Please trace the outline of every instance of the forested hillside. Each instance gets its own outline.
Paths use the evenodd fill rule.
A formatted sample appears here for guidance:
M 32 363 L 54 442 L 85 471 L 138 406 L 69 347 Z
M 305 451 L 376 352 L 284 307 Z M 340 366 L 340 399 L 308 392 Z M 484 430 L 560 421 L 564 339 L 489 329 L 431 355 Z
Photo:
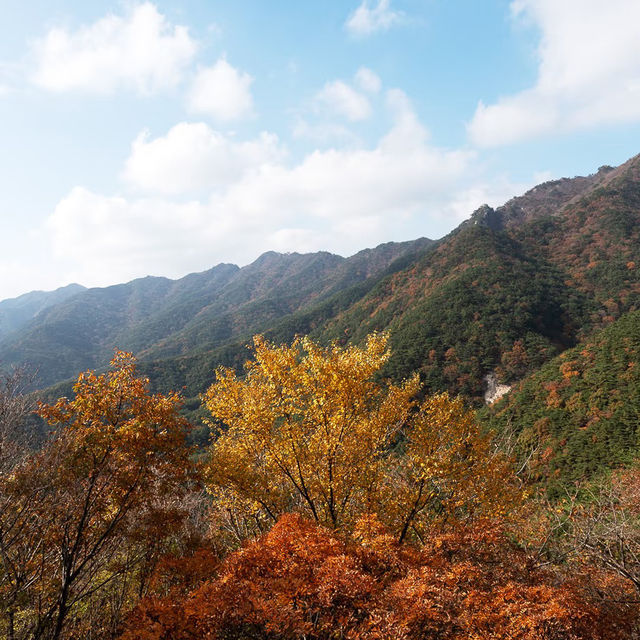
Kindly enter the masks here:
M 595 477 L 605 469 L 618 467 L 636 460 L 640 451 L 640 310 L 627 314 L 577 347 L 566 351 L 517 384 L 509 394 L 486 412 L 489 425 L 501 432 L 511 431 L 516 433 L 520 457 L 529 459 L 529 471 L 536 481 L 544 481 L 552 492 L 560 492 L 569 485 Z
M 476 399 L 482 395 L 482 377 L 499 366 L 515 350 L 525 350 L 521 361 L 505 367 L 501 377 L 509 381 L 536 367 L 563 349 L 575 343 L 578 329 L 585 323 L 586 297 L 565 283 L 562 272 L 551 264 L 528 253 L 523 245 L 502 231 L 480 224 L 462 227 L 428 255 L 407 269 L 382 282 L 365 298 L 327 324 L 322 334 L 335 339 L 347 335 L 358 340 L 372 330 L 390 329 L 394 355 L 386 371 L 397 378 L 419 370 L 430 388 L 460 393 Z
M 0 302 L 0 339 L 22 328 L 35 318 L 40 312 L 73 296 L 85 290 L 81 285 L 72 284 L 50 292 L 34 291 L 12 299 L 7 299 Z
M 110 287 L 90 289 L 46 309 L 21 328 L 6 335 L 0 343 L 0 361 L 5 366 L 24 363 L 38 371 L 37 384 L 42 387 L 73 377 L 81 368 L 106 366 L 115 347 L 129 349 L 148 361 L 174 356 L 193 355 L 238 342 L 246 343 L 254 333 L 266 331 L 282 318 L 331 298 L 358 284 L 380 276 L 399 258 L 428 249 L 430 240 L 422 239 L 404 243 L 389 243 L 363 251 L 347 259 L 327 253 L 307 254 L 286 254 L 266 253 L 253 263 L 241 269 L 235 265 L 219 265 L 205 272 L 189 275 L 176 281 L 153 276 Z

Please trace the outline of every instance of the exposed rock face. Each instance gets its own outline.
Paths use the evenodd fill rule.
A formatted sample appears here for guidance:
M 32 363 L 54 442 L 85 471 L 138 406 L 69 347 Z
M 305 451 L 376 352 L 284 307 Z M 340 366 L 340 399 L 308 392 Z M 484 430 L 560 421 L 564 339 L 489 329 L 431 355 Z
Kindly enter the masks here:
M 467 223 L 484 225 L 496 230 L 518 226 L 535 219 L 549 215 L 559 216 L 567 206 L 588 195 L 596 189 L 605 186 L 622 174 L 631 172 L 640 173 L 640 153 L 617 168 L 606 165 L 601 166 L 596 173 L 586 176 L 579 176 L 548 181 L 535 186 L 524 194 L 513 198 L 495 210 L 485 204 L 478 208 Z
M 485 387 L 484 398 L 485 404 L 489 405 L 495 402 L 508 392 L 509 392 L 512 386 L 498 383 L 497 379 L 494 373 L 490 373 L 484 376 L 483 380 Z
M 495 231 L 501 230 L 503 227 L 503 221 L 501 215 L 495 210 L 486 204 L 484 204 L 476 210 L 473 213 L 470 219 L 471 224 L 487 226 Z

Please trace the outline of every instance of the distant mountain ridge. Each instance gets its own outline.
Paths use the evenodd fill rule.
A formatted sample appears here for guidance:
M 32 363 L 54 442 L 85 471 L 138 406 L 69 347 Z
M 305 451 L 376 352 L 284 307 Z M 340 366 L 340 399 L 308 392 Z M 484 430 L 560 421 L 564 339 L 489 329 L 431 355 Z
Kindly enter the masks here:
M 234 340 L 247 340 L 254 332 L 265 331 L 279 319 L 383 272 L 393 261 L 409 253 L 428 248 L 433 242 L 425 238 L 403 243 L 387 243 L 345 258 L 325 252 L 309 254 L 267 252 L 245 268 L 223 263 L 203 273 L 191 274 L 175 281 L 166 278 L 148 277 L 109 287 L 75 290 L 73 294 L 45 306 L 15 330 L 5 334 L 0 341 L 0 361 L 4 366 L 25 362 L 38 371 L 38 385 L 47 386 L 75 375 L 78 371 L 106 366 L 115 347 L 133 351 L 143 360 L 181 356 L 218 347 Z
M 49 307 L 61 302 L 86 289 L 82 286 L 74 283 L 49 292 L 41 291 L 33 291 L 17 297 L 0 301 L 0 339 L 9 334 L 20 329 L 33 319 L 40 312 Z

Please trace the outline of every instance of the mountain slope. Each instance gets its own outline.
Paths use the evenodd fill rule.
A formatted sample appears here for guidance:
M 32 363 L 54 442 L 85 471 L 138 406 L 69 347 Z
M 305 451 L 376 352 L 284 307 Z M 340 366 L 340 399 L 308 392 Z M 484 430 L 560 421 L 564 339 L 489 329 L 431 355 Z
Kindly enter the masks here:
M 81 285 L 71 284 L 50 292 L 34 291 L 12 299 L 7 299 L 0 301 L 0 339 L 20 329 L 30 322 L 33 318 L 45 309 L 61 302 L 85 290 Z
M 381 283 L 366 297 L 327 325 L 321 333 L 327 338 L 347 335 L 358 341 L 372 330 L 390 329 L 393 354 L 386 371 L 397 379 L 419 370 L 428 387 L 479 398 L 482 394 L 482 377 L 499 366 L 503 355 L 518 347 L 524 347 L 527 359 L 525 370 L 531 370 L 563 349 L 574 344 L 586 303 L 583 296 L 566 286 L 562 273 L 549 264 L 530 255 L 522 245 L 502 231 L 495 231 L 484 225 L 462 227 L 409 269 L 397 274 Z
M 483 205 L 470 219 L 438 243 L 437 247 L 409 268 L 383 281 L 373 290 L 317 333 L 318 337 L 359 340 L 372 329 L 390 329 L 394 354 L 386 372 L 398 378 L 418 369 L 431 390 L 445 389 L 481 400 L 482 378 L 495 370 L 502 382 L 510 382 L 536 369 L 540 364 L 625 312 L 640 306 L 640 156 L 615 169 L 604 167 L 594 176 L 545 183 L 495 210 Z
M 610 326 L 596 333 L 586 342 L 565 352 L 516 385 L 511 392 L 484 412 L 484 417 L 489 425 L 500 432 L 513 431 L 517 437 L 518 448 L 522 459 L 531 456 L 530 467 L 534 479 L 545 482 L 554 495 L 568 484 L 589 478 L 603 470 L 631 462 L 640 452 L 640 310 L 625 315 Z

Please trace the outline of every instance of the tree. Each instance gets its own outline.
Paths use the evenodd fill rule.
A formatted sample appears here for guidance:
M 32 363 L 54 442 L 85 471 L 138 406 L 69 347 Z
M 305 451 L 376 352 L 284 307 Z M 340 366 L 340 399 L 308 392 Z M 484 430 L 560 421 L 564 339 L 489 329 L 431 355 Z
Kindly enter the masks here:
M 515 474 L 509 459 L 496 449 L 492 434 L 481 429 L 473 413 L 465 408 L 461 398 L 452 399 L 445 393 L 428 397 L 419 404 L 403 431 L 404 440 L 401 447 L 390 456 L 391 466 L 381 481 L 382 487 L 377 512 L 380 518 L 392 531 L 397 532 L 400 543 L 412 532 L 422 540 L 433 521 L 461 520 L 487 516 L 504 517 L 521 504 L 524 494 L 517 483 Z M 393 500 L 385 499 L 392 494 Z
M 298 511 L 317 522 L 335 528 L 351 528 L 362 515 L 375 512 L 403 541 L 409 535 L 420 535 L 420 528 L 433 519 L 466 516 L 486 510 L 507 511 L 518 494 L 508 461 L 494 451 L 489 435 L 483 434 L 460 400 L 451 400 L 445 393 L 418 403 L 419 382 L 416 376 L 395 386 L 374 379 L 389 356 L 386 334 L 371 334 L 364 347 L 332 345 L 324 349 L 308 338 L 299 338 L 290 346 L 274 346 L 258 336 L 255 340 L 255 360 L 247 363 L 244 378 L 229 369 L 218 369 L 216 380 L 203 399 L 220 429 L 212 448 L 207 481 L 215 497 L 216 517 L 237 540 L 265 529 L 285 512 Z
M 6 473 L 20 462 L 28 452 L 29 438 L 24 425 L 25 421 L 35 408 L 35 401 L 25 392 L 33 380 L 33 376 L 24 368 L 16 368 L 0 377 L 0 473 Z
M 10 640 L 15 638 L 15 617 L 18 610 L 25 602 L 30 588 L 42 574 L 41 567 L 42 539 L 39 532 L 29 527 L 35 505 L 41 499 L 41 489 L 26 481 L 21 489 L 25 500 L 18 500 L 8 485 L 13 473 L 28 458 L 31 443 L 25 428 L 25 421 L 35 407 L 35 402 L 25 391 L 33 379 L 25 369 L 15 369 L 1 376 L 0 383 L 0 611 L 6 621 L 6 637 Z
M 177 500 L 193 476 L 189 450 L 185 443 L 188 425 L 178 412 L 180 400 L 176 394 L 149 394 L 147 379 L 135 377 L 135 364 L 131 354 L 117 352 L 108 373 L 100 375 L 89 372 L 80 375 L 74 387 L 75 398 L 62 398 L 53 405 L 41 404 L 38 412 L 55 430 L 55 437 L 39 452 L 31 456 L 2 482 L 2 491 L 23 514 L 16 547 L 25 546 L 36 537 L 41 541 L 36 556 L 40 569 L 29 589 L 29 604 L 21 613 L 25 633 L 34 638 L 86 637 L 90 617 L 106 613 L 89 605 L 100 601 L 105 609 L 114 605 L 116 617 L 144 563 L 150 560 L 148 551 L 177 527 L 183 516 Z
M 640 470 L 637 466 L 617 473 L 609 480 L 587 491 L 585 499 L 572 505 L 566 526 L 571 534 L 569 539 L 573 546 L 571 552 L 585 557 L 591 562 L 628 580 L 635 590 L 638 598 L 640 594 Z

